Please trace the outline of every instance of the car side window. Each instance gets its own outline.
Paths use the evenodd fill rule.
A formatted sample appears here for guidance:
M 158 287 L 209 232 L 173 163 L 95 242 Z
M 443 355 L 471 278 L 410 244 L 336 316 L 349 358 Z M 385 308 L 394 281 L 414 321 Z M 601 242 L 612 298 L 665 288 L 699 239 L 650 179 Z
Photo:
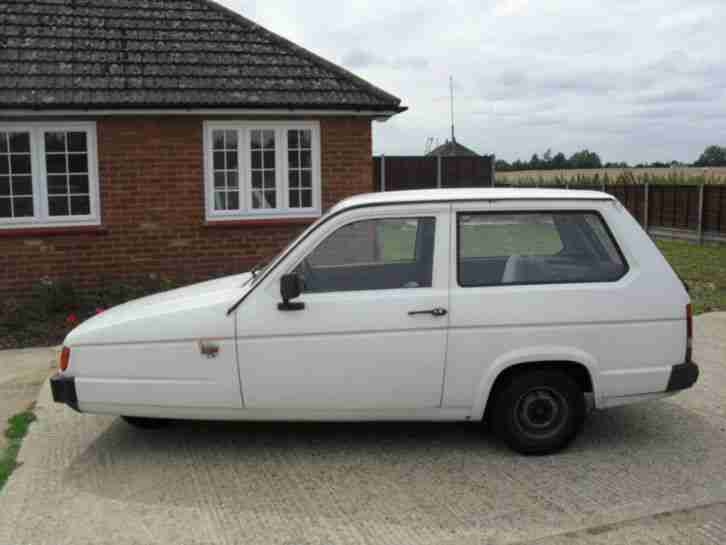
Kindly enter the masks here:
M 459 284 L 464 287 L 481 286 L 594 282 L 616 281 L 627 272 L 627 264 L 599 213 L 587 211 L 543 212 L 487 213 L 460 213 L 457 217 L 458 243 L 457 267 Z
M 339 228 L 318 245 L 298 266 L 295 271 L 304 277 L 304 293 L 432 287 L 435 221 L 433 217 L 416 218 L 387 218 L 357 221 Z

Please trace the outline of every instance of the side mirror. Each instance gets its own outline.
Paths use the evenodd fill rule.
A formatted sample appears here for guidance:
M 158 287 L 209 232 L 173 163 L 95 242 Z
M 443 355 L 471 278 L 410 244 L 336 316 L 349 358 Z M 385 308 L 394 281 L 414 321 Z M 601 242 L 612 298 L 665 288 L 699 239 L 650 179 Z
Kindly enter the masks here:
M 278 304 L 278 309 L 286 311 L 293 310 L 301 310 L 305 308 L 305 304 L 302 302 L 291 302 L 291 300 L 300 296 L 304 287 L 304 280 L 302 276 L 296 273 L 291 273 L 283 276 L 280 281 L 280 290 L 282 302 Z

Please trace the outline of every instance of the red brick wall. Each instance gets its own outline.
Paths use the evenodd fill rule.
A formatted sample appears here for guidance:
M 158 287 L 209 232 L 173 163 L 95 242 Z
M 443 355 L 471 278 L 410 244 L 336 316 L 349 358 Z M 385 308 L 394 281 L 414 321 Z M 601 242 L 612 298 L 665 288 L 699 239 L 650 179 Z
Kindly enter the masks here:
M 93 232 L 61 234 L 15 233 L 0 230 L 0 296 L 23 296 L 31 285 L 43 277 L 70 280 L 79 287 L 92 287 L 100 277 L 131 280 L 150 275 L 163 275 L 190 280 L 245 270 L 253 263 L 273 255 L 305 227 L 301 224 L 205 226 L 202 169 L 202 118 L 166 117 L 161 118 L 105 118 L 97 120 L 102 224 L 102 229 Z M 370 120 L 359 118 L 322 118 L 321 122 L 322 198 L 324 210 L 346 196 L 373 190 L 371 131 Z

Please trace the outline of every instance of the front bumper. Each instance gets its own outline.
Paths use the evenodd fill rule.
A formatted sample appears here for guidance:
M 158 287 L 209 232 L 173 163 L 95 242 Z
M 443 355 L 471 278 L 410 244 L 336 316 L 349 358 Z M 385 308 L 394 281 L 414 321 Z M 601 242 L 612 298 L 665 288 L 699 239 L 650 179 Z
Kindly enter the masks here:
M 668 392 L 677 391 L 689 388 L 696 382 L 699 376 L 699 368 L 694 362 L 686 362 L 681 364 L 673 366 L 670 375 L 666 391 Z
M 63 403 L 75 410 L 79 412 L 77 395 L 75 387 L 75 381 L 74 377 L 65 376 L 59 372 L 54 375 L 50 380 L 52 395 L 54 401 L 58 403 Z

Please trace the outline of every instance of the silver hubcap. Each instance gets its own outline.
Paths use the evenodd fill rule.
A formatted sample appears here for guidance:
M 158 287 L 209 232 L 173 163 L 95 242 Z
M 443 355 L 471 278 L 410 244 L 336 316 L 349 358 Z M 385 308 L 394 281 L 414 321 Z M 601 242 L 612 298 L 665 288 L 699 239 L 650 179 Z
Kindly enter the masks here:
M 561 394 L 549 388 L 535 388 L 522 395 L 515 406 L 515 420 L 521 431 L 528 435 L 539 438 L 546 438 L 555 434 L 565 423 L 568 412 L 567 403 Z

